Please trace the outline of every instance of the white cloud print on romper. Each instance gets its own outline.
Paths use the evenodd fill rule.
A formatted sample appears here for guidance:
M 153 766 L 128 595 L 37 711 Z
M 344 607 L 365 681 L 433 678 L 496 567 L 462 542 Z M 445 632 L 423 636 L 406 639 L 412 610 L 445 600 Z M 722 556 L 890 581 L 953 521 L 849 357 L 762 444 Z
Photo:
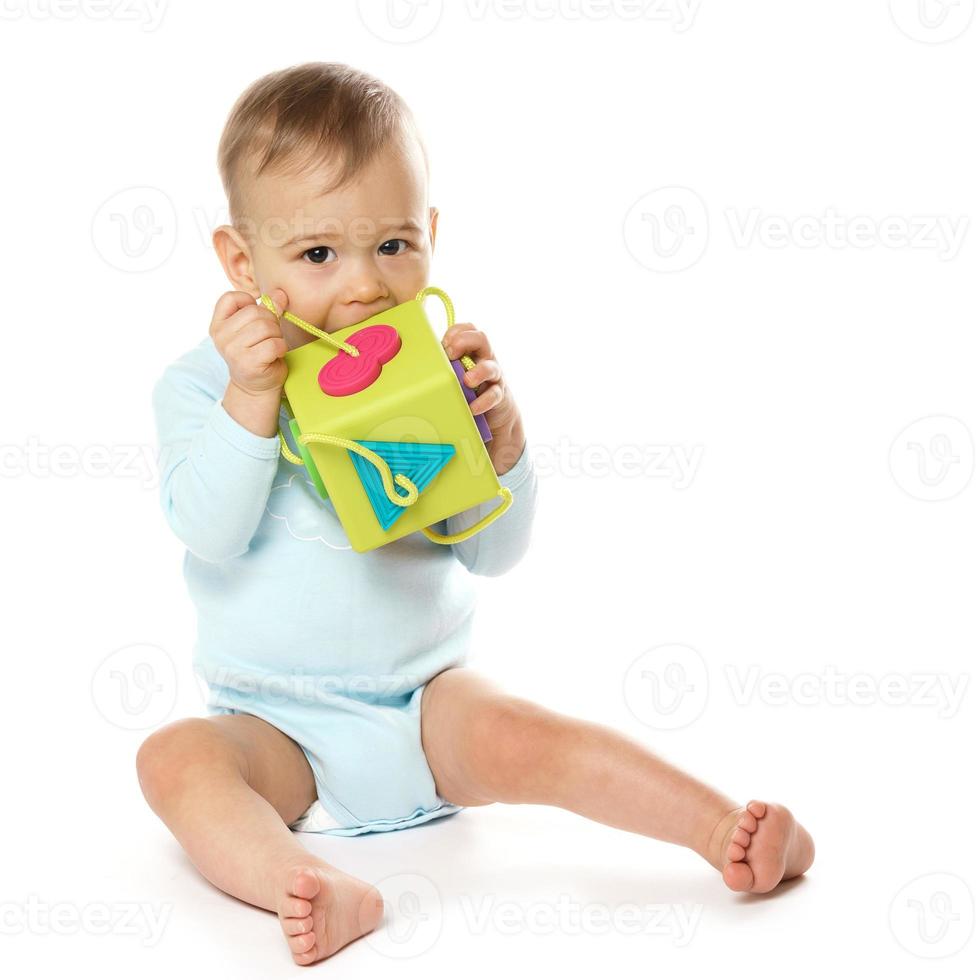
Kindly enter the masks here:
M 287 483 L 272 486 L 266 508 L 267 513 L 274 518 L 284 521 L 289 534 L 299 541 L 319 541 L 330 548 L 338 550 L 350 550 L 351 546 L 337 519 L 330 511 L 330 504 L 320 499 L 312 482 L 301 473 L 291 475 Z M 306 487 L 292 486 L 298 479 Z

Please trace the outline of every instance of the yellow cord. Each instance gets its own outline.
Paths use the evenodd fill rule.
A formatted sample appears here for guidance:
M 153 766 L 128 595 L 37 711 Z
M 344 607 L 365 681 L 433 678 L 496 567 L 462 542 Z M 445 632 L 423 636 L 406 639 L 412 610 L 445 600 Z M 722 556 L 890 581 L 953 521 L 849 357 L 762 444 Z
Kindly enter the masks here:
M 353 451 L 372 462 L 380 472 L 386 495 L 394 503 L 400 506 L 409 506 L 418 499 L 419 492 L 415 484 L 408 478 L 400 473 L 394 476 L 394 481 L 409 492 L 404 496 L 395 492 L 390 469 L 382 457 L 369 449 L 350 439 L 321 433 L 305 433 L 300 435 L 298 441 L 304 444 L 312 442 L 331 444 Z
M 353 357 L 359 356 L 359 352 L 356 347 L 346 342 L 334 338 L 329 334 L 290 312 L 285 312 L 280 316 L 293 323 L 314 336 L 324 340 L 338 349 L 343 351 Z M 269 310 L 279 317 L 272 301 L 266 294 L 262 294 L 260 300 Z
M 441 535 L 425 527 L 419 529 L 427 538 L 435 543 L 448 545 L 458 543 L 472 536 L 482 530 L 504 513 L 511 506 L 513 499 L 511 490 L 506 487 L 501 487 L 497 494 L 502 497 L 504 502 L 474 525 L 457 534 L 451 535 Z
M 303 459 L 292 452 L 285 439 L 280 428 L 279 430 L 279 437 L 281 444 L 281 450 L 282 454 L 287 461 L 296 465 L 305 466 Z
M 437 287 L 429 286 L 420 290 L 416 295 L 415 300 L 420 303 L 424 301 L 425 297 L 429 295 L 436 295 L 441 299 L 445 307 L 448 322 L 451 327 L 455 322 L 455 317 L 454 308 L 451 300 L 445 292 Z M 475 366 L 475 362 L 467 355 L 463 354 L 459 359 L 467 371 L 472 370 Z

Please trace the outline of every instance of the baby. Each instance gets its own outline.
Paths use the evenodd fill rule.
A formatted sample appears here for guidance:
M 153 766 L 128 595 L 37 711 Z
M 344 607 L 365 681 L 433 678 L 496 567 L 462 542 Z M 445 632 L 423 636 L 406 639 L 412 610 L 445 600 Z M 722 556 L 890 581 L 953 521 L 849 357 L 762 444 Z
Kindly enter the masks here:
M 502 575 L 528 547 L 537 491 L 519 410 L 487 335 L 470 323 L 452 323 L 441 341 L 450 359 L 469 354 L 476 363 L 464 380 L 478 391 L 470 411 L 484 414 L 493 436 L 486 446 L 500 483 L 512 492 L 511 508 L 478 535 L 447 546 L 416 532 L 368 552 L 353 552 L 330 501 L 321 499 L 304 472 L 279 457 L 288 419 L 282 399 L 287 351 L 311 341 L 308 334 L 281 315 L 287 310 L 331 333 L 413 299 L 428 282 L 439 211 L 428 203 L 428 160 L 414 118 L 400 97 L 377 79 L 341 64 L 308 63 L 262 77 L 237 100 L 220 140 L 219 163 L 232 221 L 212 233 L 215 249 L 233 289 L 217 301 L 208 337 L 165 369 L 152 394 L 162 457 L 161 501 L 168 523 L 187 548 L 183 570 L 199 619 L 193 666 L 208 690 L 207 716 L 169 722 L 144 741 L 135 760 L 143 794 L 204 876 L 221 890 L 278 915 L 294 963 L 309 966 L 377 927 L 384 914 L 378 889 L 309 852 L 294 831 L 347 835 L 396 830 L 493 802 L 550 804 L 615 827 L 689 847 L 718 870 L 729 889 L 762 893 L 810 868 L 815 851 L 811 837 L 784 805 L 753 800 L 744 806 L 658 758 L 645 745 L 603 725 L 573 718 L 512 694 L 466 667 L 476 596 L 472 575 Z M 497 498 L 432 526 L 439 534 L 457 534 L 496 508 Z M 270 296 L 277 313 L 255 301 Z

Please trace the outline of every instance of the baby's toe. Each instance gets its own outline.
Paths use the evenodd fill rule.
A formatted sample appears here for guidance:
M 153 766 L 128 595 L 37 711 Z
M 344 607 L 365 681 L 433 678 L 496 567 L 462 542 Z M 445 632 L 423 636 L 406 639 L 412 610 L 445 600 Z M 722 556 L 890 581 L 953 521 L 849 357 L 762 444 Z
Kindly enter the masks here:
M 753 874 L 751 868 L 745 863 L 741 861 L 733 861 L 725 866 L 723 873 L 723 879 L 728 887 L 734 891 L 749 891 L 753 884 Z
M 292 936 L 287 938 L 287 942 L 291 951 L 295 955 L 300 955 L 314 951 L 316 942 L 316 938 L 314 932 L 307 932 L 300 935 Z
M 759 819 L 763 818 L 766 813 L 766 804 L 760 801 L 753 800 L 748 804 L 747 809 L 752 815 Z
M 751 835 L 747 830 L 737 827 L 732 835 L 731 841 L 743 847 L 747 847 L 751 839 Z
M 289 889 L 289 893 L 293 896 L 308 900 L 314 898 L 320 890 L 320 877 L 310 868 L 300 868 L 293 874 Z
M 729 861 L 737 862 L 741 861 L 745 858 L 746 852 L 745 848 L 736 843 L 732 842 L 727 849 L 726 856 Z
M 311 933 L 313 928 L 313 920 L 311 915 L 304 918 L 282 918 L 281 922 L 284 934 L 288 937 L 301 935 L 305 933 Z
M 752 835 L 758 828 L 758 821 L 752 813 L 747 810 L 740 816 L 737 826 Z
M 282 902 L 279 909 L 279 916 L 285 918 L 296 918 L 301 919 L 312 914 L 312 904 L 308 900 L 291 896 L 287 896 Z

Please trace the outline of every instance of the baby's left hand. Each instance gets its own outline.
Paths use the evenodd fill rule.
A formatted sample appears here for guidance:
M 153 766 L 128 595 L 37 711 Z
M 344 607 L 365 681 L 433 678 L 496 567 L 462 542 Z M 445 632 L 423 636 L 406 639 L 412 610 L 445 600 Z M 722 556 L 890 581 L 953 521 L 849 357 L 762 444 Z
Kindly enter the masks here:
M 464 382 L 470 387 L 477 388 L 477 397 L 469 404 L 473 415 L 484 414 L 493 438 L 485 445 L 498 475 L 510 469 L 523 451 L 525 440 L 520 413 L 485 334 L 475 329 L 473 323 L 456 323 L 447 330 L 442 342 L 449 358 L 454 360 L 468 354 L 476 363 L 473 369 L 464 373 Z

